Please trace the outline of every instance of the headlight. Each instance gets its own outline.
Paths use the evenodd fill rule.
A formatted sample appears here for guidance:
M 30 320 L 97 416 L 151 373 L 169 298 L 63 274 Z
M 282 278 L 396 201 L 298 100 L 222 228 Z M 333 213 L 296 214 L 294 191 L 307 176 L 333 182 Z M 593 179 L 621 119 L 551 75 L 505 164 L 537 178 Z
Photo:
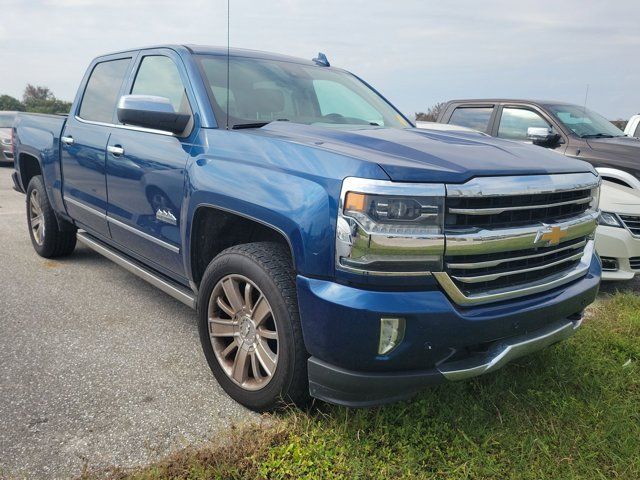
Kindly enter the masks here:
M 616 214 L 608 212 L 601 212 L 598 221 L 599 225 L 614 227 L 622 227 L 622 225 Z
M 600 186 L 598 186 L 591 189 L 591 195 L 592 199 L 590 203 L 590 208 L 595 211 L 598 210 L 599 206 L 600 194 Z
M 336 247 L 336 264 L 339 269 L 359 273 L 377 275 L 411 275 L 426 274 L 433 270 L 441 270 L 444 247 L 443 222 L 445 188 L 443 184 L 406 184 L 384 181 L 348 178 L 343 183 L 337 222 Z

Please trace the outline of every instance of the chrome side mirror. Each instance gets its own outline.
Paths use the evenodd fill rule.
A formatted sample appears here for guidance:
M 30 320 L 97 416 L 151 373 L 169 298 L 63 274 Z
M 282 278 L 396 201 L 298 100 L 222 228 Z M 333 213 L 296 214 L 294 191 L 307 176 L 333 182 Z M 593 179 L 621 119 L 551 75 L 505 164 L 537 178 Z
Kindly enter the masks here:
M 539 145 L 549 145 L 555 143 L 560 138 L 558 134 L 554 132 L 553 128 L 541 127 L 528 127 L 527 132 L 527 138 L 531 140 L 534 144 Z
M 120 98 L 117 109 L 118 120 L 126 125 L 130 125 L 157 130 L 167 131 L 176 134 L 182 133 L 186 128 L 190 120 L 190 114 L 179 113 L 175 112 L 173 106 L 168 98 L 156 96 L 144 95 L 125 95 Z

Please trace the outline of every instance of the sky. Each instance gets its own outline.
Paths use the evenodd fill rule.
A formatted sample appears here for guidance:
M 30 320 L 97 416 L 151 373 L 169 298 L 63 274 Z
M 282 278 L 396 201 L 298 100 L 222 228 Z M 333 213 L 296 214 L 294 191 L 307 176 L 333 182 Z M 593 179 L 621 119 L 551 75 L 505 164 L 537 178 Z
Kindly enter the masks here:
M 402 0 L 230 0 L 230 46 L 277 52 L 310 59 L 322 50 L 332 63 L 364 78 L 410 117 L 441 101 L 457 98 L 508 97 L 567 101 L 586 105 L 611 119 L 625 119 L 640 112 L 640 3 L 636 0 L 597 1 L 579 0 L 521 2 Z M 0 0 L 0 93 L 20 98 L 27 83 L 49 86 L 57 97 L 71 101 L 90 59 L 107 52 L 166 43 L 227 45 L 227 0 Z

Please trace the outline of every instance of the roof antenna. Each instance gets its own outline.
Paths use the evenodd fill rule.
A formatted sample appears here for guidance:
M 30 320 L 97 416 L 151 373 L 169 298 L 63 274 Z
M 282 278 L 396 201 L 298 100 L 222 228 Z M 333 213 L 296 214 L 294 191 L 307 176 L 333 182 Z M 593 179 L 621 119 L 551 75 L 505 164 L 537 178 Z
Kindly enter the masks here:
M 226 109 L 226 128 L 229 129 L 229 108 L 230 86 L 230 0 L 227 0 L 227 76 Z
M 317 56 L 318 57 L 313 58 L 312 61 L 321 66 L 325 66 L 329 68 L 330 64 L 325 54 L 321 52 L 319 52 Z
M 589 84 L 587 84 L 586 87 L 585 97 L 584 102 L 583 109 L 583 113 L 586 113 L 586 107 L 589 90 Z

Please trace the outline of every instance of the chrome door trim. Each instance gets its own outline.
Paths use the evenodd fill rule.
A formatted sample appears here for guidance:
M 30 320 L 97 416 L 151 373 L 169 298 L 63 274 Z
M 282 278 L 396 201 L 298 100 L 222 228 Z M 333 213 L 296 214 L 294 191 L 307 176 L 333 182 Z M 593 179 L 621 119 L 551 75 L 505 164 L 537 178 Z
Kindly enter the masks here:
M 85 211 L 101 218 L 101 219 L 106 220 L 107 216 L 106 214 L 95 209 L 87 205 L 72 198 L 68 197 L 64 194 L 63 199 L 65 203 L 69 203 L 81 209 L 85 210 Z
M 174 252 L 175 253 L 180 253 L 180 248 L 159 239 L 125 223 L 115 219 L 107 214 L 107 221 L 141 237 L 156 244 Z
M 177 137 L 172 132 L 154 129 L 147 128 L 128 125 L 117 124 L 102 122 L 92 121 L 83 119 L 76 115 L 74 118 L 81 123 L 121 129 L 135 131 L 158 134 L 168 136 Z
M 125 223 L 115 219 L 112 217 L 82 203 L 66 196 L 63 196 L 64 202 L 68 202 L 73 205 L 97 216 L 107 221 L 108 222 L 118 226 L 146 239 L 175 253 L 180 253 L 180 248 L 159 239 Z

